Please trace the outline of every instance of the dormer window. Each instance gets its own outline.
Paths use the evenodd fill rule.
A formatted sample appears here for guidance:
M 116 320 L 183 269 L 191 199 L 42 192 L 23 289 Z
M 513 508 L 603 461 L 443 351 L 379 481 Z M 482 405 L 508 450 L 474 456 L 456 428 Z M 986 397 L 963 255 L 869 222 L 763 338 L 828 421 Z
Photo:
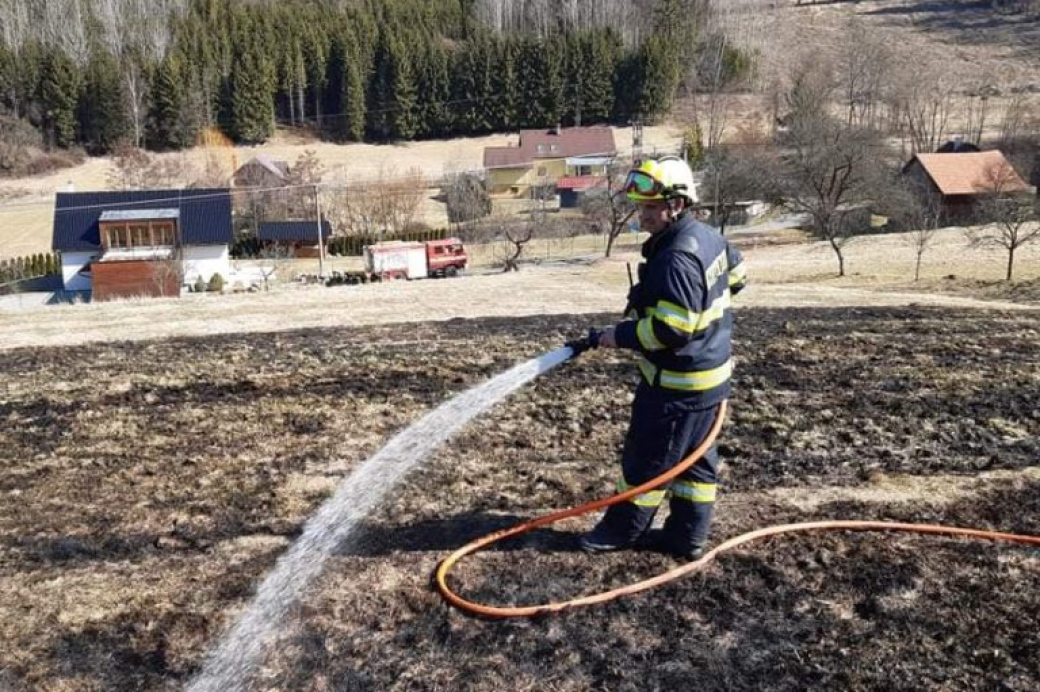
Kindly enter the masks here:
M 179 218 L 179 209 L 153 209 L 134 211 L 105 211 L 99 219 L 100 242 L 106 250 L 144 248 L 171 248 L 177 246 L 177 225 Z

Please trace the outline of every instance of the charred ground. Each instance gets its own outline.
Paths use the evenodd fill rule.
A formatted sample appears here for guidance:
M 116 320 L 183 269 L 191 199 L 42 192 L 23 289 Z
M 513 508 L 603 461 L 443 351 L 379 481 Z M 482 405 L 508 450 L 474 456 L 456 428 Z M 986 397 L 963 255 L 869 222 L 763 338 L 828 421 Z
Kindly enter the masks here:
M 615 604 L 534 621 L 495 623 L 466 618 L 446 608 L 428 586 L 429 574 L 445 551 L 494 528 L 603 495 L 613 485 L 634 370 L 625 354 L 593 353 L 540 379 L 475 423 L 400 485 L 297 608 L 253 687 L 257 689 L 571 690 L 1036 689 L 1040 686 L 1040 553 L 1024 548 L 925 537 L 839 534 L 773 540 L 722 558 L 705 573 Z M 0 352 L 0 680 L 0 690 L 180 689 L 253 588 L 339 479 L 422 412 L 520 360 L 535 356 L 610 315 L 478 320 Z M 865 309 L 744 309 L 739 314 L 737 394 L 721 448 L 728 465 L 715 540 L 773 523 L 821 518 L 872 518 L 945 523 L 1040 535 L 1040 358 L 1040 320 L 1035 315 L 917 308 Z M 642 553 L 590 558 L 572 550 L 573 534 L 591 524 L 592 517 L 563 524 L 461 563 L 454 583 L 469 596 L 493 602 L 533 603 L 626 583 L 673 566 L 665 557 Z

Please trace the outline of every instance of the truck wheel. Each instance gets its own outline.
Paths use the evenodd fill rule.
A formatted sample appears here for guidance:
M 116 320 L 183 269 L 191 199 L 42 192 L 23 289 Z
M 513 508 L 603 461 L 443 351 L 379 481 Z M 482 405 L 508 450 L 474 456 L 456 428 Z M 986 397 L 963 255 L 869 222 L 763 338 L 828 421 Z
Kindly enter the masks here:
M 456 277 L 458 273 L 457 267 L 449 267 L 445 269 L 444 274 L 446 277 L 451 278 Z

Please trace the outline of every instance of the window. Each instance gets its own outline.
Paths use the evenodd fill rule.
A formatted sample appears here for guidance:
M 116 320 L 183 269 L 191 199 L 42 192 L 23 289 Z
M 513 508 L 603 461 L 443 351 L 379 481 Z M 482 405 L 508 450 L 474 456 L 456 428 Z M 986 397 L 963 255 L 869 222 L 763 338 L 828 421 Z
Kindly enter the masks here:
M 151 240 L 148 223 L 134 223 L 129 226 L 130 247 L 145 247 L 151 245 Z
M 559 148 L 557 144 L 551 144 L 550 147 L 550 151 L 556 153 L 554 152 L 558 152 Z
M 158 246 L 175 246 L 175 231 L 174 224 L 170 222 L 153 222 L 152 227 L 152 236 L 154 239 L 154 244 Z
M 114 224 L 107 227 L 108 247 L 113 248 L 122 248 L 127 247 L 129 242 L 127 232 L 126 224 Z
M 547 168 L 544 166 L 539 166 L 537 170 L 537 174 L 539 177 L 543 177 L 547 175 Z
M 546 151 L 546 146 L 543 144 L 538 144 L 537 147 L 537 152 L 543 155 Z

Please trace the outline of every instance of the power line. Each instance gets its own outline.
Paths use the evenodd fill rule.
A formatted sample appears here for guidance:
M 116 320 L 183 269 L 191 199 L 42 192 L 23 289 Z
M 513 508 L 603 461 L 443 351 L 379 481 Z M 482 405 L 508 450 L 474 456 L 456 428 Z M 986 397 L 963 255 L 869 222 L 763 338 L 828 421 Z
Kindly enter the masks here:
M 91 210 L 124 208 L 132 206 L 175 203 L 179 206 L 224 197 L 270 194 L 284 194 L 302 190 L 310 191 L 316 186 L 322 190 L 344 192 L 368 192 L 375 185 L 407 181 L 407 175 L 390 178 L 371 178 L 340 183 L 330 182 L 309 183 L 269 187 L 238 187 L 201 194 L 194 194 L 186 198 L 181 195 L 151 199 L 92 204 L 55 208 L 55 214 Z M 551 160 L 562 158 L 601 158 L 624 159 L 633 155 L 632 149 L 619 149 L 614 151 L 586 153 L 578 157 L 558 157 Z M 21 209 L 56 205 L 55 201 L 41 200 L 36 202 L 22 202 L 0 205 L 0 214 Z M 478 174 L 487 171 L 518 168 L 514 165 L 503 164 L 461 170 L 450 175 Z M 163 190 L 106 190 L 91 192 L 95 194 L 114 194 L 122 192 L 163 192 Z M 393 196 L 400 196 L 412 193 L 388 191 Z M 446 176 L 428 181 L 441 183 Z M 423 188 L 428 189 L 437 185 L 428 185 Z M 178 191 L 166 190 L 172 194 Z M 73 193 L 56 193 L 61 194 L 77 194 Z

